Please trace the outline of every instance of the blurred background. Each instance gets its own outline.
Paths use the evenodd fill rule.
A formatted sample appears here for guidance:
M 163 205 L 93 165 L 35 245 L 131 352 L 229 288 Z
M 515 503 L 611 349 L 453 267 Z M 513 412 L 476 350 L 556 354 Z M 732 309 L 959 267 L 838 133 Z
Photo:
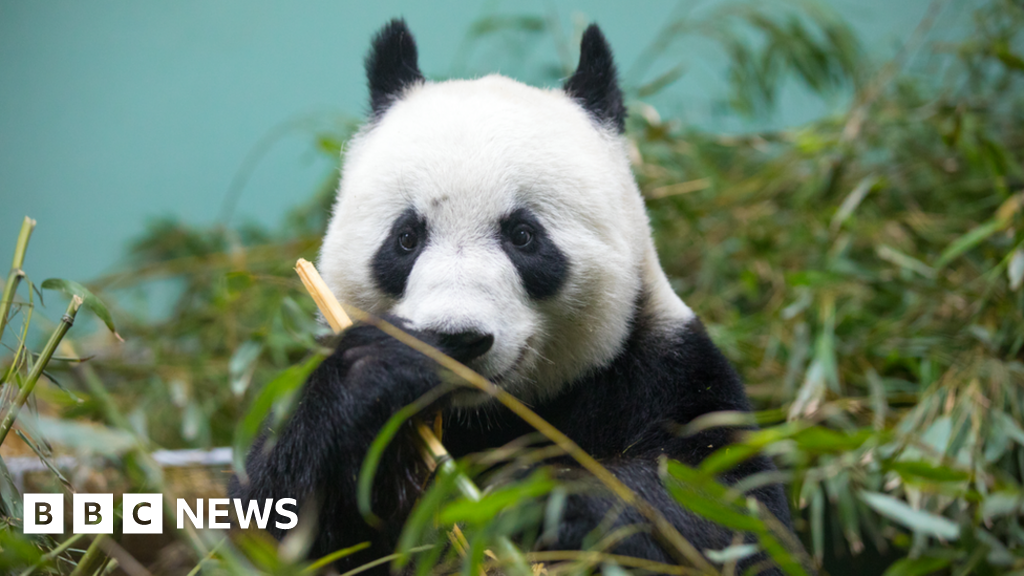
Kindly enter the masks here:
M 573 62 L 572 42 L 588 22 L 599 22 L 611 42 L 625 81 L 637 86 L 679 66 L 679 78 L 645 100 L 663 115 L 712 130 L 728 132 L 795 126 L 836 111 L 853 96 L 849 86 L 817 99 L 791 78 L 783 83 L 777 109 L 767 116 L 739 117 L 724 103 L 728 97 L 727 54 L 712 42 L 683 38 L 658 58 L 645 57 L 665 22 L 683 15 L 698 19 L 720 7 L 722 2 L 653 1 L 638 7 L 619 2 L 445 2 L 439 5 L 410 2 L 226 2 L 189 1 L 139 5 L 129 2 L 0 2 L 0 194 L 3 201 L 0 230 L 15 230 L 26 213 L 43 223 L 31 246 L 41 277 L 63 275 L 86 280 L 124 265 L 125 244 L 155 218 L 172 217 L 193 225 L 254 221 L 270 227 L 328 177 L 336 162 L 315 150 L 317 128 L 329 123 L 359 122 L 368 108 L 362 61 L 371 36 L 389 17 L 405 16 L 419 43 L 422 70 L 429 78 L 470 77 L 497 72 L 537 85 L 556 86 Z M 929 1 L 846 0 L 821 5 L 851 25 L 873 58 L 883 62 L 904 44 L 929 7 Z M 942 11 L 927 37 L 932 42 L 966 32 L 972 2 L 962 2 Z M 513 16 L 537 20 L 510 38 L 476 37 L 471 25 L 483 18 Z M 17 234 L 0 235 L 0 255 L 12 251 Z M 87 253 L 73 254 L 67 246 L 89 246 Z
M 161 492 L 166 498 L 219 496 L 265 418 L 284 419 L 325 332 L 292 269 L 296 257 L 315 258 L 336 187 L 339 159 L 368 108 L 362 61 L 373 32 L 393 16 L 404 16 L 417 39 L 421 68 L 431 80 L 501 73 L 534 85 L 557 88 L 576 66 L 579 36 L 590 21 L 600 24 L 614 50 L 629 110 L 626 132 L 633 168 L 651 217 L 660 256 L 670 280 L 744 378 L 763 432 L 744 437 L 738 450 L 696 470 L 665 472 L 681 503 L 724 525 L 742 526 L 757 542 L 709 552 L 722 574 L 734 574 L 736 561 L 764 547 L 788 574 L 1024 575 L 1024 3 L 1018 0 L 529 2 L 358 3 L 352 2 L 0 2 L 0 258 L 15 257 L 0 303 L 0 574 L 303 574 L 330 571 L 330 560 L 306 562 L 302 534 L 283 547 L 259 534 L 168 530 L 162 539 L 21 535 L 22 491 Z M 495 504 L 487 521 L 461 521 L 468 542 L 481 550 L 510 535 L 530 554 L 544 523 L 556 523 L 561 486 L 534 484 Z M 786 486 L 800 543 L 787 540 L 739 496 L 715 484 L 715 474 L 758 451 L 776 460 Z M 477 566 L 455 554 L 431 519 L 442 512 L 452 519 L 460 498 L 449 483 L 437 481 L 423 501 L 439 509 L 419 516 L 402 545 L 423 570 L 476 572 Z M 549 574 L 646 569 L 596 554 L 548 562 Z M 73 294 L 84 302 L 72 329 L 61 319 Z M 501 457 L 512 463 L 533 457 L 527 448 Z

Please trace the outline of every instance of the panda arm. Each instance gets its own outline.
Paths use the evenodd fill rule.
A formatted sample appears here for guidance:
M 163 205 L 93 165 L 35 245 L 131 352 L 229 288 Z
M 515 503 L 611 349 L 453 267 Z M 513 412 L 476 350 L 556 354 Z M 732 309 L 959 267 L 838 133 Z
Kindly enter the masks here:
M 376 475 L 373 493 L 373 511 L 385 521 L 382 531 L 371 528 L 359 514 L 356 499 L 356 481 L 368 448 L 388 418 L 403 406 L 412 403 L 440 382 L 436 369 L 426 358 L 370 326 L 355 326 L 344 333 L 334 354 L 325 359 L 306 381 L 298 406 L 280 431 L 266 430 L 254 444 L 246 460 L 247 484 L 232 481 L 232 496 L 247 500 L 296 498 L 301 522 L 305 515 L 316 514 L 318 536 L 309 555 L 315 557 L 368 540 L 373 544 L 370 550 L 354 559 L 355 564 L 388 553 L 397 528 L 418 492 L 417 453 L 406 435 L 400 434 L 385 451 Z M 273 515 L 267 528 L 279 539 L 285 534 L 274 523 L 285 520 Z

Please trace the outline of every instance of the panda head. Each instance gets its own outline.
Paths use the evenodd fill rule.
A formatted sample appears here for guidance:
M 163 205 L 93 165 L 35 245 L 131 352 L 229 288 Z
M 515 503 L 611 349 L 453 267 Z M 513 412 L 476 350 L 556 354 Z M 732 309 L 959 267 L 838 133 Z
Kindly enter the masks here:
M 608 364 L 620 351 L 640 315 L 660 321 L 686 321 L 691 312 L 672 292 L 655 256 L 643 203 L 631 172 L 622 135 L 625 111 L 610 50 L 600 30 L 592 24 L 583 35 L 578 69 L 560 89 L 537 89 L 498 75 L 472 80 L 426 82 L 418 67 L 416 46 L 404 22 L 395 19 L 378 33 L 366 61 L 371 97 L 371 120 L 347 145 L 337 200 L 320 254 L 319 269 L 338 299 L 375 314 L 392 314 L 405 319 L 413 329 L 432 331 L 461 350 L 468 366 L 526 401 L 546 399 L 580 376 Z M 481 399 L 463 396 L 457 403 L 472 404 Z

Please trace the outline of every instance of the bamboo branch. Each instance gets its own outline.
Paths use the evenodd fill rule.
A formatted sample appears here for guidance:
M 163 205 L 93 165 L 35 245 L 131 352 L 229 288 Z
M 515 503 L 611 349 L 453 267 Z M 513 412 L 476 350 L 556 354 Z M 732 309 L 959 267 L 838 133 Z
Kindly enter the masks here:
M 654 535 L 679 562 L 691 564 L 703 573 L 712 574 L 718 573 L 696 547 L 680 534 L 661 512 L 637 494 L 567 436 L 509 393 L 491 383 L 476 372 L 388 322 L 374 317 L 355 308 L 350 308 L 357 320 L 370 323 L 389 335 L 438 363 L 474 387 L 494 398 L 560 448 L 584 468 L 590 472 L 626 504 L 635 508 L 652 523 Z
M 456 486 L 466 499 L 476 502 L 482 500 L 482 493 L 472 480 L 458 469 L 454 461 L 430 428 L 421 421 L 417 419 L 414 424 L 420 437 L 439 472 L 454 476 Z M 523 554 L 509 538 L 503 536 L 496 539 L 501 555 L 522 573 L 529 574 L 535 573 L 527 563 Z M 457 535 L 461 536 L 461 531 L 456 524 L 455 529 Z M 487 574 L 482 569 L 480 574 Z
M 295 268 L 306 289 L 313 298 L 317 306 L 335 333 L 339 333 L 353 323 L 325 283 L 312 263 L 300 257 L 297 262 Z
M 8 314 L 20 281 L 24 274 L 22 269 L 29 239 L 37 221 L 26 216 L 23 221 L 16 245 L 11 268 L 0 299 L 0 336 L 1 338 L 7 323 Z
M 42 556 L 32 565 L 21 572 L 20 576 L 29 576 L 38 568 L 52 561 L 86 535 L 84 534 L 74 534 L 57 546 Z
M 476 372 L 386 321 L 374 318 L 358 309 L 350 308 L 358 320 L 373 324 L 384 332 L 448 369 L 474 387 L 493 397 L 545 436 L 592 474 L 626 504 L 633 507 L 652 523 L 654 535 L 680 563 L 693 565 L 699 573 L 713 574 L 718 573 L 697 548 L 682 535 L 661 512 L 637 494 L 567 436 L 508 393 L 488 381 Z M 480 500 L 480 491 L 468 477 L 458 473 L 447 451 L 430 429 L 418 421 L 416 427 L 425 448 L 433 457 L 433 465 L 446 471 L 446 464 L 451 464 L 451 470 L 458 475 L 456 484 L 463 496 L 472 501 Z M 320 298 L 326 302 L 337 301 L 311 264 L 301 258 L 299 263 L 313 279 L 310 285 L 322 287 Z M 522 555 L 509 540 L 507 546 L 501 541 L 502 552 L 511 553 L 509 557 L 517 566 L 523 559 Z M 343 310 L 344 319 L 337 319 L 339 325 L 349 325 L 352 321 Z M 321 312 L 330 320 L 331 311 L 321 308 Z
M 103 534 L 97 534 L 93 539 L 91 543 L 71 574 L 71 576 L 84 576 L 91 573 L 106 558 L 103 554 L 101 546 L 103 541 L 107 536 Z
M 482 497 L 482 493 L 469 477 L 458 470 L 452 458 L 433 430 L 417 418 L 414 423 L 423 448 L 422 454 L 430 470 L 438 469 L 442 473 L 454 475 L 456 485 L 462 495 L 470 501 L 479 501 Z M 311 295 L 330 326 L 337 333 L 353 324 L 351 320 L 319 274 L 312 263 L 300 257 L 295 268 L 307 290 Z M 507 537 L 499 537 L 497 542 L 506 560 L 525 574 L 533 573 L 523 555 Z
M 57 326 L 33 367 L 27 379 L 23 384 L 17 396 L 0 424 L 0 446 L 9 432 L 21 408 L 27 400 L 62 339 L 73 324 L 76 315 L 82 303 L 82 299 L 75 294 L 71 300 L 61 321 Z
M 590 472 L 626 504 L 632 506 L 651 522 L 655 536 L 675 559 L 683 564 L 691 564 L 701 573 L 713 574 L 718 573 L 699 550 L 681 534 L 661 512 L 637 494 L 567 436 L 508 393 L 488 381 L 476 372 L 386 321 L 374 318 L 361 310 L 350 308 L 358 320 L 370 323 L 401 342 L 425 355 L 478 389 L 496 399 L 558 446 L 584 468 Z M 428 450 L 437 450 L 434 457 L 451 460 L 439 439 L 435 438 L 429 429 L 422 425 L 418 428 Z M 466 477 L 466 483 L 456 482 L 466 499 L 478 500 L 479 496 L 474 497 L 470 488 L 476 486 Z M 336 299 L 328 289 L 321 297 L 330 300 Z M 320 309 L 326 316 L 329 312 Z M 316 269 L 309 265 L 314 274 Z

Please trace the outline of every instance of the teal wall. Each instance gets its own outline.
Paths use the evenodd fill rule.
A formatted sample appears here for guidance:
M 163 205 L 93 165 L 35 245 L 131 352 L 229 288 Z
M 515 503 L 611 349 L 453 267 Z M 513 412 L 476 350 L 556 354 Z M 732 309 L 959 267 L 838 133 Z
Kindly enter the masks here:
M 555 43 L 548 38 L 524 54 L 505 54 L 503 45 L 475 47 L 467 62 L 464 40 L 469 23 L 489 12 L 557 16 L 566 35 L 590 19 L 602 25 L 626 73 L 656 31 L 676 10 L 707 10 L 718 2 L 509 2 L 484 5 L 468 1 L 412 2 L 185 0 L 166 2 L 51 0 L 0 0 L 0 266 L 5 270 L 22 217 L 28 213 L 39 221 L 28 255 L 28 271 L 37 280 L 55 275 L 84 281 L 115 270 L 123 258 L 126 241 L 141 232 L 147 219 L 170 214 L 195 224 L 214 223 L 235 174 L 256 145 L 277 127 L 306 117 L 329 122 L 359 117 L 366 108 L 361 62 L 371 33 L 390 17 L 404 14 L 420 45 L 421 68 L 431 77 L 499 71 L 534 79 L 528 71 L 559 63 Z M 313 152 L 311 133 L 300 127 L 275 140 L 246 183 L 235 219 L 274 223 L 291 206 L 307 197 L 328 173 L 331 163 Z M 663 112 L 717 129 L 741 129 L 742 125 L 712 116 L 712 102 L 724 95 L 722 56 L 705 44 L 694 42 L 675 48 L 672 57 L 686 62 L 687 74 L 654 102 Z M 878 60 L 892 54 L 926 12 L 929 0 L 843 0 L 832 7 L 853 25 Z M 789 126 L 820 115 L 841 104 L 844 95 L 824 104 L 793 88 L 773 122 Z M 969 12 L 961 1 L 941 13 L 934 34 L 953 29 Z

